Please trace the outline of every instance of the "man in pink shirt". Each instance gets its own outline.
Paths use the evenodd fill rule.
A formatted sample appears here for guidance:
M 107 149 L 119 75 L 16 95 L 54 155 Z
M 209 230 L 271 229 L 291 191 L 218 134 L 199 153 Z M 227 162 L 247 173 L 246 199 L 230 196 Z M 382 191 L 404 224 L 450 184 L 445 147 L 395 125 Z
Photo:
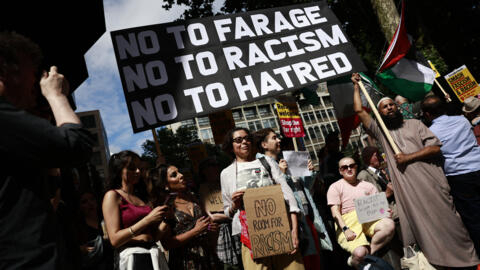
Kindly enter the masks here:
M 332 184 L 327 193 L 328 204 L 331 208 L 332 215 L 336 222 L 336 230 L 337 240 L 341 247 L 352 254 L 347 263 L 352 266 L 357 266 L 367 254 L 376 252 L 393 238 L 395 226 L 393 220 L 389 218 L 385 218 L 368 223 L 360 224 L 356 215 L 354 201 L 357 198 L 372 195 L 378 193 L 377 188 L 369 182 L 358 180 L 356 176 L 357 172 L 357 166 L 352 158 L 347 157 L 339 160 L 339 171 L 343 178 Z M 367 237 L 371 237 L 371 243 L 368 242 Z

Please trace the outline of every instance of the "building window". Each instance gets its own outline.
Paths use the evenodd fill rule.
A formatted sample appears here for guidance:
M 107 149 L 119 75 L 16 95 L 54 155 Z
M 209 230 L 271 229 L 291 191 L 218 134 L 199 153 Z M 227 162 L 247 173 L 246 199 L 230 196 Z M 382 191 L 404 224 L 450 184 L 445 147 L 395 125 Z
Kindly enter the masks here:
M 207 117 L 199 117 L 198 119 L 197 117 L 198 125 L 201 127 L 209 126 L 210 124 L 209 118 Z
M 319 111 L 315 111 L 315 114 L 317 118 L 319 121 L 323 121 L 322 114 L 321 116 L 321 111 L 317 110 Z
M 240 123 L 239 123 L 234 124 L 238 127 L 248 128 L 248 126 L 246 122 L 242 122 Z
M 86 115 L 81 117 L 80 118 L 82 123 L 85 128 L 94 128 L 96 127 L 96 123 L 95 118 L 93 115 Z
M 187 119 L 189 120 L 185 120 L 181 122 L 182 124 L 182 126 L 193 127 L 197 126 L 195 124 L 195 123 L 194 119 Z
M 257 121 L 253 121 L 248 123 L 248 128 L 249 126 L 250 131 L 255 131 L 263 128 L 260 121 L 258 119 Z
M 326 138 L 326 137 L 328 134 L 327 127 L 326 129 L 325 125 L 322 125 L 321 128 L 322 133 L 324 138 Z
M 332 133 L 333 131 L 333 129 L 330 124 L 327 124 L 327 129 L 329 133 Z
M 318 138 L 317 137 L 315 133 L 313 128 L 311 127 L 309 127 L 308 130 L 309 133 L 311 138 L 314 139 Z
M 323 99 L 324 103 L 326 107 L 332 106 L 331 98 L 328 96 L 324 96 Z
M 244 108 L 244 113 L 246 118 L 248 119 L 252 119 L 257 118 L 257 112 L 256 107 L 250 107 L 248 108 Z
M 244 120 L 243 117 L 242 111 L 239 109 L 237 110 L 232 110 L 232 115 L 234 120 L 236 121 L 240 121 Z
M 213 135 L 211 129 L 204 129 L 200 130 L 200 136 L 201 140 L 208 140 L 213 138 Z
M 327 114 L 325 110 L 321 110 L 321 114 L 323 119 L 325 120 L 329 119 L 327 117 Z
M 261 105 L 263 106 L 259 106 L 258 109 L 259 113 L 261 117 L 267 117 L 272 115 L 272 111 L 271 110 L 270 105 Z
M 315 125 L 314 130 L 316 134 L 317 138 L 321 139 L 322 137 L 320 129 L 317 125 L 316 127 Z
M 267 128 L 276 128 L 276 122 L 275 118 L 268 118 L 270 119 L 266 119 L 262 120 L 263 124 L 264 127 Z
M 337 122 L 333 122 L 334 129 L 336 132 L 340 132 L 338 123 Z
M 335 117 L 333 110 L 334 109 L 328 109 L 327 112 L 328 110 L 328 114 L 331 119 L 334 119 Z

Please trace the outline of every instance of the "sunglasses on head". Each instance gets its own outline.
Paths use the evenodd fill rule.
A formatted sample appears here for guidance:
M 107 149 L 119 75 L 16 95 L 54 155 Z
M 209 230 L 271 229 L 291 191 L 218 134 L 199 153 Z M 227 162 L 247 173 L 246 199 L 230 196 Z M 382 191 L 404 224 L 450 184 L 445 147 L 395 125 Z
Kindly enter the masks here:
M 233 143 L 234 142 L 238 144 L 242 143 L 244 139 L 245 140 L 248 142 L 251 142 L 252 140 L 252 136 L 250 135 L 246 135 L 248 136 L 241 137 L 237 137 L 233 139 Z
M 356 164 L 355 163 L 351 163 L 353 164 L 345 165 L 341 166 L 340 169 L 341 170 L 343 171 L 348 169 L 352 169 L 356 168 Z

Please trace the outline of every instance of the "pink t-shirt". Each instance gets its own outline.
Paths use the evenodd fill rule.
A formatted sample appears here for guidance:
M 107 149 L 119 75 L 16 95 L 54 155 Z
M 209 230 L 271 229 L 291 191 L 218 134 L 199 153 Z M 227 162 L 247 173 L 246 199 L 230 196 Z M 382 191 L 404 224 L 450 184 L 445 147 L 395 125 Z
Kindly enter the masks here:
M 374 185 L 370 183 L 365 181 L 360 181 L 355 187 L 342 178 L 334 183 L 330 186 L 327 193 L 327 197 L 328 205 L 340 205 L 341 213 L 342 215 L 350 212 L 355 210 L 355 206 L 354 201 L 357 198 L 367 196 L 378 193 L 377 189 Z

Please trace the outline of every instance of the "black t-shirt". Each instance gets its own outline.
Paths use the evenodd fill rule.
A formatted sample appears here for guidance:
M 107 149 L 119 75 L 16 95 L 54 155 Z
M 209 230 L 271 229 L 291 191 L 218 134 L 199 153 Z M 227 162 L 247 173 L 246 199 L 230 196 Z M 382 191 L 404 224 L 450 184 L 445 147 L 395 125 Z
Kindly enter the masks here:
M 50 195 L 47 175 L 46 171 L 50 168 L 55 168 L 78 165 L 88 160 L 91 154 L 92 144 L 91 134 L 80 125 L 74 124 L 66 124 L 61 127 L 55 127 L 45 120 L 34 116 L 16 108 L 0 96 L 0 269 L 56 269 L 58 257 L 57 244 L 57 225 L 49 199 Z

